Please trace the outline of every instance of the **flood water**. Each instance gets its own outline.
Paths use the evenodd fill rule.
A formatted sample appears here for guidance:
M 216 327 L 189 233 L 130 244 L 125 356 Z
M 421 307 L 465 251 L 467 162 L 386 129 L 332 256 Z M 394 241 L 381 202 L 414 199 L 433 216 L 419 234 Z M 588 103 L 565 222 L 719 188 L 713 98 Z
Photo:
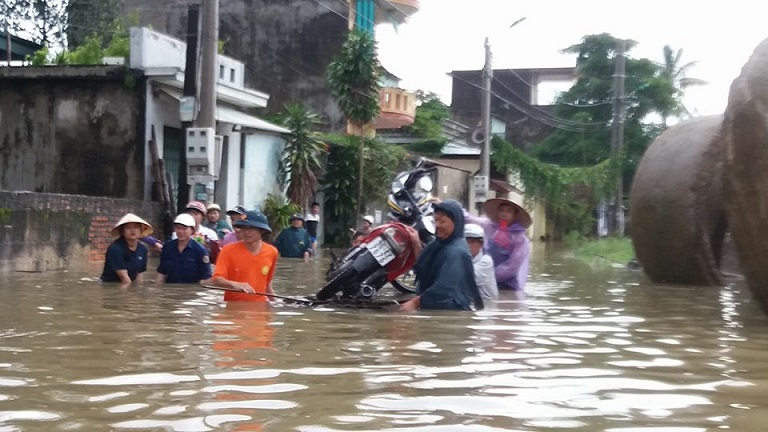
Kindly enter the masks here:
M 127 289 L 82 279 L 97 277 L 101 268 L 86 272 L 0 275 L 0 431 L 95 431 L 118 430 L 183 431 L 570 431 L 761 431 L 768 412 L 768 321 L 741 280 L 720 288 L 651 285 L 640 273 L 599 261 L 589 265 L 537 244 L 525 299 L 506 293 L 496 306 L 476 313 L 446 312 L 401 313 L 224 303 L 222 293 L 194 286 L 134 286 Z M 326 262 L 281 261 L 274 286 L 279 294 L 301 295 L 314 293 L 321 283 Z

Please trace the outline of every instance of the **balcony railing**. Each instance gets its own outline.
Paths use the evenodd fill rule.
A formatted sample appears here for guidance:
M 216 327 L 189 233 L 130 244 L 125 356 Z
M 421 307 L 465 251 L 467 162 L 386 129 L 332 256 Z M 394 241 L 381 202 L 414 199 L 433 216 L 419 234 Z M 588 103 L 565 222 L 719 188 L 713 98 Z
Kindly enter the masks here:
M 403 126 L 412 124 L 415 117 L 416 102 L 414 94 L 398 88 L 382 88 L 380 92 L 380 104 L 381 112 L 376 120 L 375 129 L 395 129 Z

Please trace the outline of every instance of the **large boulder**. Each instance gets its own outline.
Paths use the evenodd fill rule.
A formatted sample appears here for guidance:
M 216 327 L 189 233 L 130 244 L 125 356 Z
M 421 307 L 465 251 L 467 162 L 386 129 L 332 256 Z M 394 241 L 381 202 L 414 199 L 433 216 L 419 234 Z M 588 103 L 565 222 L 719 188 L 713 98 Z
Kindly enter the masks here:
M 725 148 L 724 159 L 724 192 L 731 233 L 737 249 L 742 269 L 751 289 L 764 308 L 768 310 L 768 266 L 766 260 L 768 256 L 768 38 L 758 46 L 738 77 L 732 84 L 722 130 Z
M 655 282 L 680 283 L 702 285 L 721 285 L 719 263 L 721 250 L 727 226 L 722 195 L 722 143 L 720 136 L 723 115 L 694 118 L 669 128 L 653 142 L 646 152 L 637 169 L 630 193 L 631 235 L 637 258 L 649 278 Z

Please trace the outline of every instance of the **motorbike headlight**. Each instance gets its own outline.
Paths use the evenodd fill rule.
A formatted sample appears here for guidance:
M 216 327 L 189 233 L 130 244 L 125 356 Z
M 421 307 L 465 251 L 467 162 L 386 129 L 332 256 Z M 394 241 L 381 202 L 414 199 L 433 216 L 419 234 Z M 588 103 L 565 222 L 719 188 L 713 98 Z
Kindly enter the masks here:
M 417 185 L 417 189 L 419 190 L 426 195 L 427 193 L 431 192 L 433 187 L 433 183 L 430 177 L 428 176 L 424 176 L 419 179 Z

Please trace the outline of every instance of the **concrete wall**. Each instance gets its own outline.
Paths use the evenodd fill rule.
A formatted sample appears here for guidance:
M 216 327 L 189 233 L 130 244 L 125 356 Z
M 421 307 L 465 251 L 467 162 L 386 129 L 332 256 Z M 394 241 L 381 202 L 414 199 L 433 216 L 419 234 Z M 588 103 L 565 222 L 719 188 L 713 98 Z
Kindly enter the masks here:
M 139 199 L 144 198 L 144 134 L 143 127 L 144 81 L 124 67 L 104 66 L 82 67 L 17 67 L 0 69 L 0 190 L 16 190 Z
M 301 101 L 323 115 L 340 131 L 343 126 L 338 108 L 326 89 L 325 73 L 327 66 L 338 53 L 346 37 L 348 9 L 346 3 L 335 0 L 220 0 L 220 40 L 224 41 L 224 53 L 245 62 L 245 85 L 251 88 L 262 89 L 270 93 L 269 112 L 281 112 L 286 102 Z M 188 0 L 164 0 L 159 10 L 157 0 L 124 0 L 124 13 L 138 12 L 140 26 L 148 25 L 158 31 L 182 39 L 186 31 L 187 5 L 192 2 Z
M 151 223 L 156 231 L 155 235 L 162 238 L 160 204 L 155 202 L 91 197 L 80 195 L 49 194 L 28 192 L 0 191 L 0 271 L 26 271 L 33 272 L 68 269 L 72 270 L 89 268 L 103 261 L 107 247 L 114 239 L 110 233 L 112 228 L 125 213 L 133 212 Z
M 277 182 L 277 172 L 283 144 L 283 140 L 276 136 L 250 134 L 246 136 L 244 160 L 245 169 L 243 177 L 243 187 L 242 204 L 248 209 L 260 209 L 268 194 L 276 194 L 280 192 L 279 186 Z

